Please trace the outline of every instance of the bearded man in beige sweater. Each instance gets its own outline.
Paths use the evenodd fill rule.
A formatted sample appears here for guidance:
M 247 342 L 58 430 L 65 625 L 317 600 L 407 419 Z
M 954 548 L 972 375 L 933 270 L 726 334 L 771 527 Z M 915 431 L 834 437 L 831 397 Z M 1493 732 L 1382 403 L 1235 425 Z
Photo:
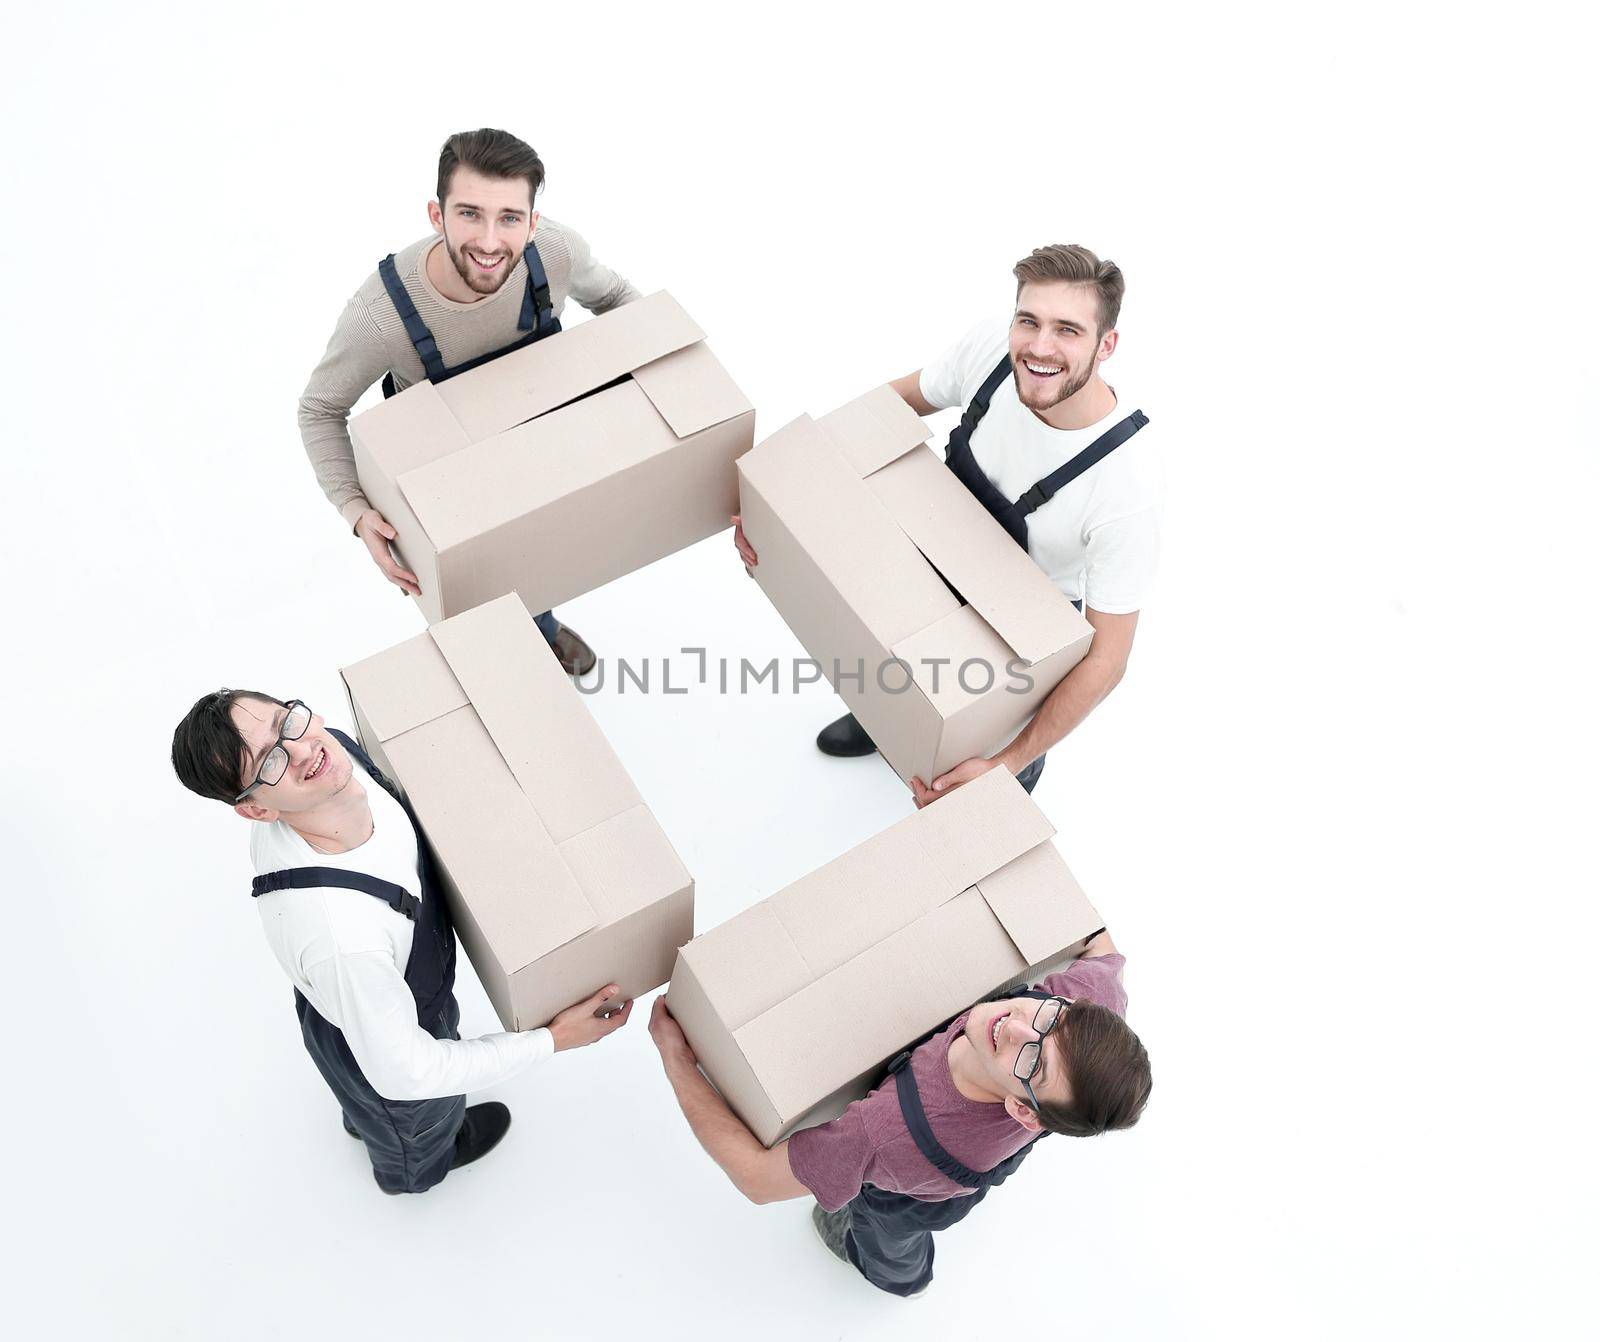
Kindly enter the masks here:
M 397 533 L 360 491 L 348 430 L 350 409 L 373 384 L 382 380 L 386 397 L 422 379 L 438 382 L 560 330 L 559 317 L 569 296 L 593 313 L 601 314 L 640 296 L 631 283 L 594 259 L 583 237 L 532 208 L 545 176 L 542 161 L 530 145 L 502 130 L 484 129 L 451 135 L 439 156 L 437 196 L 427 207 L 434 234 L 386 258 L 349 300 L 298 404 L 301 435 L 319 484 L 390 582 L 410 596 L 420 592 L 416 576 L 399 564 L 390 545 Z M 536 620 L 567 674 L 582 675 L 595 665 L 595 655 L 582 638 L 547 611 Z

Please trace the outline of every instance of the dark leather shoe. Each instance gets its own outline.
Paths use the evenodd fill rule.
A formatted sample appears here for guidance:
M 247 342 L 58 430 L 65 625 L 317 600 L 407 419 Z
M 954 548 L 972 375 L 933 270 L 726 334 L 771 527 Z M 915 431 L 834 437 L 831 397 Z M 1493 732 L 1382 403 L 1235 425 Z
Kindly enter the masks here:
M 502 1139 L 510 1126 L 511 1116 L 507 1106 L 498 1102 L 486 1102 L 468 1108 L 461 1127 L 456 1134 L 456 1151 L 450 1167 L 456 1169 L 474 1162 L 490 1152 Z
M 597 662 L 596 655 L 583 638 L 569 627 L 562 625 L 551 647 L 564 671 L 570 676 L 582 676 L 593 670 Z
M 852 714 L 846 714 L 841 718 L 827 725 L 818 735 L 816 742 L 818 749 L 825 754 L 837 757 L 859 757 L 876 753 L 876 746 Z

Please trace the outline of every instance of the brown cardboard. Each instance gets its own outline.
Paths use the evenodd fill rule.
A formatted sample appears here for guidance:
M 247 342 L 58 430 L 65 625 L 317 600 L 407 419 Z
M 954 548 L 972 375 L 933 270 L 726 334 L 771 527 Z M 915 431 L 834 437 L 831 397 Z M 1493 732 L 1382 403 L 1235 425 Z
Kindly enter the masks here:
M 460 937 L 506 1029 L 523 1030 L 546 1024 L 554 1014 L 613 981 L 631 998 L 667 981 L 677 948 L 693 935 L 693 881 L 518 598 L 510 594 L 434 625 L 430 631 L 342 671 L 362 745 L 408 796 L 440 867 Z
M 669 294 L 658 292 L 514 351 L 437 385 L 423 381 L 353 418 L 350 427 L 358 476 L 366 496 L 396 529 L 399 558 L 419 577 L 419 605 L 431 624 L 515 590 L 532 612 L 549 608 L 726 528 L 738 502 L 734 462 L 753 442 L 754 410 L 704 343 L 704 334 Z
M 1089 647 L 1094 629 L 926 446 L 927 425 L 886 385 L 817 420 L 802 415 L 740 458 L 737 465 L 744 532 L 760 556 L 753 575 L 901 778 L 929 780 L 964 760 L 1006 746 Z M 963 686 L 958 668 L 974 659 L 994 675 L 973 664 Z
M 1008 772 L 994 769 L 681 948 L 667 999 L 707 1075 L 760 1141 L 769 1147 L 796 1129 L 830 1119 L 882 1079 L 885 1059 L 997 988 L 1031 979 L 1080 953 L 1101 922 L 1050 840 L 1054 828 Z

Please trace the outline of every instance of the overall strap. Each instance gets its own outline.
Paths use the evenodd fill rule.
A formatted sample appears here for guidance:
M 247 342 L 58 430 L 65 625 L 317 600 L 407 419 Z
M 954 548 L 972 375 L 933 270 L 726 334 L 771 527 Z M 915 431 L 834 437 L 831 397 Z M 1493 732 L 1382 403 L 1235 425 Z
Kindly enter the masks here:
M 902 1053 L 889 1066 L 894 1076 L 902 1118 L 920 1153 L 944 1176 L 962 1187 L 973 1189 L 981 1187 L 985 1182 L 982 1174 L 972 1170 L 951 1156 L 937 1140 L 928 1121 L 910 1064 L 910 1053 Z
M 421 362 L 426 376 L 430 382 L 443 380 L 448 373 L 433 335 L 420 316 L 408 292 L 399 278 L 392 253 L 379 262 L 379 274 Z
M 518 325 L 519 330 L 546 332 L 553 321 L 547 276 L 537 249 L 531 239 L 522 254 L 528 271 L 528 281 Z
M 1014 505 L 1019 515 L 1026 516 L 1051 499 L 1054 495 L 1103 459 L 1148 423 L 1148 417 L 1140 410 L 1136 410 L 1099 437 L 1089 446 L 1029 489 Z
M 938 1141 L 927 1118 L 910 1064 L 913 1050 L 907 1050 L 897 1055 L 888 1065 L 888 1073 L 894 1077 L 902 1118 L 920 1153 L 943 1175 L 959 1185 L 973 1189 L 985 1186 L 989 1181 L 984 1173 L 974 1171 L 950 1155 Z M 1023 985 L 1000 990 L 986 998 L 985 1002 L 1020 996 L 1047 1000 L 1053 994 Z M 944 1026 L 933 1037 L 949 1026 Z
M 361 872 L 331 867 L 301 867 L 281 870 L 255 877 L 252 883 L 251 897 L 287 889 L 310 889 L 324 887 L 338 887 L 362 892 L 381 900 L 415 923 L 421 902 L 399 886 Z
M 988 411 L 993 394 L 1011 374 L 1012 364 L 1008 353 L 990 373 L 963 412 L 960 423 L 950 436 L 952 445 L 959 434 L 963 443 L 967 442 L 978 424 Z

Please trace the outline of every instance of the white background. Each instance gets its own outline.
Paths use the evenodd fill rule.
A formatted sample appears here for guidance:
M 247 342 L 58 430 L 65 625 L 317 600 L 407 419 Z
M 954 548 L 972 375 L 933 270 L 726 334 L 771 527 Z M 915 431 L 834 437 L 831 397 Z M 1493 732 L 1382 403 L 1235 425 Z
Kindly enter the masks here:
M 968 1337 L 980 1330 L 1111 1338 L 1593 1335 L 1592 983 L 1594 760 L 1594 218 L 1585 199 L 1595 114 L 1576 6 L 958 7 L 392 6 L 59 7 L 8 22 L 5 85 L 5 740 L 6 1274 L 7 1319 L 22 1337 Z M 546 157 L 544 207 L 644 289 L 671 288 L 759 409 L 759 434 L 920 365 L 975 320 L 1007 309 L 1012 261 L 1042 241 L 1084 241 L 1124 265 L 1129 291 L 1110 379 L 1151 414 L 1169 462 L 1164 571 L 1121 688 L 1055 752 L 1038 793 L 1065 854 L 1129 955 L 1130 1018 L 1155 1060 L 1154 1102 L 1134 1132 L 1049 1146 L 941 1246 L 934 1290 L 914 1304 L 878 1295 L 820 1251 L 801 1204 L 748 1207 L 690 1139 L 639 1019 L 606 1046 L 563 1056 L 501 1088 L 516 1123 L 500 1151 L 421 1198 L 382 1197 L 307 1058 L 248 898 L 244 822 L 181 791 L 165 760 L 173 724 L 199 693 L 227 682 L 338 707 L 337 669 L 421 629 L 317 492 L 298 443 L 293 405 L 344 301 L 381 255 L 421 236 L 439 142 L 480 123 L 514 129 Z M 697 925 L 710 927 L 906 814 L 909 799 L 881 761 L 826 761 L 810 736 L 839 706 L 819 688 L 795 697 L 600 695 L 588 701 L 698 881 Z M 721 536 L 562 608 L 604 654 L 660 657 L 688 644 L 759 661 L 800 651 Z M 461 986 L 465 1031 L 495 1028 L 470 969 Z

